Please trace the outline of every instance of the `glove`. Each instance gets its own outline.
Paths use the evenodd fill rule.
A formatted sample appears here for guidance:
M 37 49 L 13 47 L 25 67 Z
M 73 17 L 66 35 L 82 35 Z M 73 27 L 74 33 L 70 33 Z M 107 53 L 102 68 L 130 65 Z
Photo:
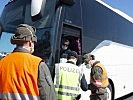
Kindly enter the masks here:
M 88 90 L 91 90 L 91 84 L 88 84 Z
M 75 99 L 75 100 L 79 100 L 81 98 L 81 94 L 79 94 Z
M 88 90 L 94 91 L 98 88 L 96 86 L 92 84 L 88 84 Z

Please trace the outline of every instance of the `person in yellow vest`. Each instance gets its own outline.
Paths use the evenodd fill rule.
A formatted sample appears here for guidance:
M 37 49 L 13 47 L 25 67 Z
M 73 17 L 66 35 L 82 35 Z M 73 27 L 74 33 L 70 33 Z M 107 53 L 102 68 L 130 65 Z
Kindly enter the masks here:
M 49 70 L 47 66 L 44 61 L 40 58 L 33 55 L 32 54 L 34 51 L 34 43 L 38 42 L 37 41 L 37 38 L 35 34 L 36 33 L 36 29 L 32 26 L 25 24 L 20 24 L 16 29 L 15 33 L 16 34 L 11 37 L 11 44 L 16 44 L 16 48 L 14 49 L 12 53 L 9 54 L 0 61 L 0 99 L 5 100 L 49 100 L 56 100 L 55 89 Z
M 80 69 L 76 64 L 78 57 L 77 53 L 74 51 L 69 51 L 67 57 L 67 62 L 63 62 L 55 64 L 55 77 L 54 81 L 55 87 L 57 98 L 59 100 L 79 100 L 80 98 L 80 93 L 79 95 L 80 86 L 83 91 L 87 91 L 88 89 L 88 85 L 85 78 L 84 74 L 82 74 Z
M 95 56 L 89 53 L 87 55 L 86 53 L 83 57 L 84 61 L 85 62 L 87 66 L 91 66 L 90 80 L 90 84 L 88 85 L 88 89 L 91 90 L 90 100 L 107 100 L 107 93 L 108 95 L 106 88 L 109 84 L 107 73 L 106 69 L 105 68 L 100 62 L 101 61 L 96 61 L 95 58 Z

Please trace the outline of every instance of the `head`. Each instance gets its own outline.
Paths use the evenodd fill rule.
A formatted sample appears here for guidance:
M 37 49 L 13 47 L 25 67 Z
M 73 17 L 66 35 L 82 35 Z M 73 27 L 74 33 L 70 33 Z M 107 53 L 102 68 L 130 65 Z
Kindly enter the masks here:
M 87 68 L 89 68 L 93 65 L 95 58 L 95 56 L 89 53 L 88 53 L 83 56 L 83 60 Z
M 31 53 L 35 52 L 34 51 L 34 43 L 38 42 L 37 41 L 37 38 L 35 34 L 36 32 L 36 31 L 35 27 L 25 24 L 22 24 L 18 25 L 17 29 L 16 27 L 15 35 L 11 37 L 11 41 L 10 39 L 11 43 L 12 44 L 16 44 L 16 46 L 21 46 L 26 49 Z
M 62 41 L 62 42 L 61 46 L 63 50 L 64 50 L 68 49 L 69 43 L 70 43 L 68 39 L 67 38 L 63 38 Z
M 67 54 L 63 53 L 61 56 L 60 61 L 61 62 L 67 62 Z
M 78 58 L 78 54 L 74 51 L 69 51 L 67 56 L 67 60 L 70 61 L 74 62 L 76 65 Z

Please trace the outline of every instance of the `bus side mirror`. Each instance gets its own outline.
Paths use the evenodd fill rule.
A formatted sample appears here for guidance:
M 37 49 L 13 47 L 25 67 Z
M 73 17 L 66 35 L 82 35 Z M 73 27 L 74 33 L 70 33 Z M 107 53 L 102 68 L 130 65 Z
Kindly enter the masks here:
M 60 0 L 61 3 L 66 5 L 71 6 L 74 4 L 75 4 L 75 0 Z
M 40 1 L 36 0 L 32 0 L 31 3 L 31 16 L 33 21 L 34 21 L 38 20 L 42 18 L 45 6 L 46 2 L 46 0 L 38 0 Z

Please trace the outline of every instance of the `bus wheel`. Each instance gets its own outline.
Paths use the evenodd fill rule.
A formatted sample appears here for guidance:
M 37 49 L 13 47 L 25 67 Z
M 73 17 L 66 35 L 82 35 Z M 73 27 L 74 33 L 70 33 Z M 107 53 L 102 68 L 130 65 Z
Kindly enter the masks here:
M 112 87 L 110 83 L 107 88 L 106 87 L 108 95 L 108 99 L 106 100 L 113 100 L 113 98 Z

